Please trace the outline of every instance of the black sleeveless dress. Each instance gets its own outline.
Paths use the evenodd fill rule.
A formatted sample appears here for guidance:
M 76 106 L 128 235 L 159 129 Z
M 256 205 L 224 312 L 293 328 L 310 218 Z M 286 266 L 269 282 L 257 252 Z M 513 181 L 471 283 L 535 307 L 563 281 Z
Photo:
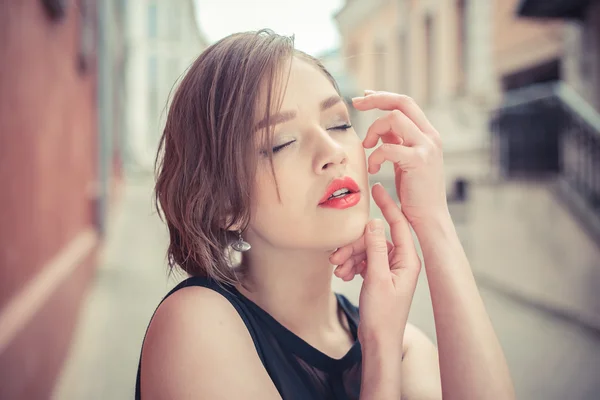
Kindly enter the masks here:
M 200 286 L 212 289 L 224 296 L 237 310 L 252 337 L 257 352 L 265 368 L 280 394 L 283 400 L 312 400 L 317 399 L 358 400 L 360 391 L 362 351 L 357 337 L 357 332 L 359 317 L 358 308 L 341 294 L 336 294 L 340 309 L 347 317 L 354 340 L 353 347 L 340 359 L 334 359 L 316 349 L 282 325 L 269 314 L 242 294 L 233 286 L 220 286 L 214 281 L 199 277 L 193 277 L 183 281 L 167 294 L 166 298 L 181 288 L 191 286 Z M 137 374 L 135 399 L 141 400 L 140 390 L 141 359 Z

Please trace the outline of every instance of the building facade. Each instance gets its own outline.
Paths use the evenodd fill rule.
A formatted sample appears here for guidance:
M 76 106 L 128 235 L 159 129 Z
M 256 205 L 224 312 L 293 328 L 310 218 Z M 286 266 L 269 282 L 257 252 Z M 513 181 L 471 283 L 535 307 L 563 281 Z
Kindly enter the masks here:
M 504 200 L 495 204 L 495 213 L 503 207 L 520 217 L 519 223 L 529 245 L 537 244 L 520 260 L 508 261 L 506 256 L 497 255 L 490 264 L 515 266 L 509 274 L 492 273 L 494 268 L 489 269 L 490 275 L 529 298 L 584 324 L 600 327 L 600 309 L 592 282 L 600 281 L 600 138 L 600 4 L 598 0 L 558 0 L 550 2 L 537 0 L 496 1 L 495 40 L 496 78 L 502 89 L 502 99 L 492 116 L 493 156 L 501 186 L 520 187 Z M 484 226 L 490 223 L 481 216 L 478 233 L 484 233 Z M 485 246 L 485 234 L 477 234 L 480 248 Z
M 127 163 L 134 169 L 148 170 L 152 168 L 156 155 L 166 116 L 169 97 L 178 79 L 205 48 L 207 44 L 197 25 L 195 7 L 192 0 L 179 0 L 166 2 L 155 0 L 132 0 L 127 3 L 127 39 L 128 58 L 126 70 L 127 100 L 126 104 L 127 116 Z
M 115 106 L 117 79 L 107 79 L 118 66 L 122 53 L 119 38 L 119 3 L 83 0 L 70 2 L 24 0 L 0 2 L 0 57 L 4 60 L 0 81 L 0 242 L 0 399 L 40 399 L 48 396 L 67 352 L 81 302 L 94 272 L 96 254 L 102 241 L 106 216 L 115 197 L 119 173 L 119 117 L 110 106 Z
M 348 72 L 355 80 L 357 87 L 363 89 L 384 90 L 405 94 L 413 98 L 424 108 L 432 122 L 442 130 L 446 157 L 448 182 L 461 178 L 479 179 L 488 173 L 487 151 L 488 143 L 487 127 L 487 112 L 498 96 L 498 89 L 493 78 L 492 56 L 489 45 L 491 30 L 492 9 L 489 2 L 468 0 L 377 0 L 366 2 L 354 0 L 348 0 L 336 16 L 342 39 L 342 48 Z M 366 130 L 368 124 L 377 114 L 367 112 L 358 124 L 361 130 Z
M 473 182 L 460 224 L 461 236 L 477 278 L 521 301 L 532 303 L 586 325 L 600 327 L 600 309 L 592 282 L 600 280 L 600 105 L 600 0 L 382 0 L 367 1 L 348 0 L 336 17 L 342 36 L 343 51 L 349 73 L 355 78 L 357 88 L 393 91 L 410 95 L 420 104 L 442 135 L 448 181 L 462 176 Z M 362 129 L 374 118 L 374 114 L 363 116 Z

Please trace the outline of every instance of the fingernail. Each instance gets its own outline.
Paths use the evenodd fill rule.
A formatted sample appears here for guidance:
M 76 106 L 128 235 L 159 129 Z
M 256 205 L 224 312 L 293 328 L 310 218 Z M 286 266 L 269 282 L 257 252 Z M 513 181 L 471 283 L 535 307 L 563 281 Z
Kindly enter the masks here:
M 372 187 L 378 186 L 382 186 L 383 185 L 379 182 L 375 182 Z
M 369 231 L 372 233 L 383 233 L 384 229 L 383 223 L 382 221 L 378 219 L 373 219 L 369 224 Z
M 366 96 L 376 93 L 376 91 L 372 90 L 367 90 L 369 89 L 365 90 L 364 89 L 365 96 Z
M 355 97 L 351 99 L 353 100 L 351 101 L 356 102 L 360 102 L 364 100 L 364 97 Z

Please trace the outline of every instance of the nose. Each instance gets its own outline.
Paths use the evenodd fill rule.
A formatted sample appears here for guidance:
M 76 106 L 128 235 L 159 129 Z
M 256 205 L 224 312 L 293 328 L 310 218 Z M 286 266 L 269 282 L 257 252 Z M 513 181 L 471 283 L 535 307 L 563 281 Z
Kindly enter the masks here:
M 318 145 L 317 143 L 318 149 L 314 161 L 314 169 L 317 174 L 323 174 L 326 170 L 338 168 L 348 163 L 348 155 L 344 147 L 325 132 L 323 135 L 319 135 Z

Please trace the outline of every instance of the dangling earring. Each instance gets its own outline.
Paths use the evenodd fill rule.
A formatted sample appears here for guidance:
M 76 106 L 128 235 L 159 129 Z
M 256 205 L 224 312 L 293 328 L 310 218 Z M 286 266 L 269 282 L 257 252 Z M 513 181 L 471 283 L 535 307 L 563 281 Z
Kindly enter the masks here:
M 238 231 L 238 239 L 232 244 L 232 248 L 237 251 L 240 252 L 245 252 L 251 249 L 251 245 L 247 242 L 243 240 L 242 236 L 241 231 Z

